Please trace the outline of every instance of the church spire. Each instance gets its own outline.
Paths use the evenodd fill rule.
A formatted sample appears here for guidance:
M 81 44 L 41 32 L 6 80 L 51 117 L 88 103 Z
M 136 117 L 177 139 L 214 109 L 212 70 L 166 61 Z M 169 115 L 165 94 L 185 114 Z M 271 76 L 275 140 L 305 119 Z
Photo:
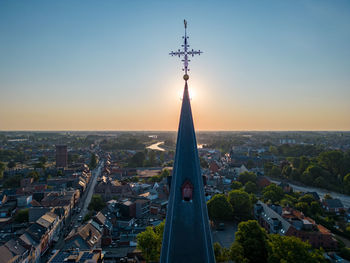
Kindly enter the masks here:
M 203 179 L 201 173 L 197 147 L 196 137 L 194 128 L 187 82 L 188 78 L 188 55 L 200 54 L 202 51 L 188 51 L 187 35 L 185 31 L 184 50 L 170 53 L 172 55 L 184 56 L 185 86 L 184 89 L 178 132 L 174 165 L 170 188 L 170 192 L 160 260 L 161 263 L 176 262 L 215 262 L 205 196 L 204 192 Z M 187 25 L 185 20 L 185 29 Z

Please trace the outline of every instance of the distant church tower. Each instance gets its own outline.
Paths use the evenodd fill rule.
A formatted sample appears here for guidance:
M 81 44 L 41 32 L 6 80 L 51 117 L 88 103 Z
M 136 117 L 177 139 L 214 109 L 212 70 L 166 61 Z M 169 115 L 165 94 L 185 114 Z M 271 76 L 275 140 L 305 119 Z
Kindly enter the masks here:
M 188 50 L 189 46 L 187 42 L 188 38 L 186 34 L 186 20 L 185 23 L 185 32 L 183 50 L 169 53 L 173 56 L 183 56 L 184 68 L 185 75 L 184 76 L 185 84 L 177 139 L 176 152 L 168 206 L 160 259 L 160 263 L 173 262 L 215 262 L 214 254 L 204 191 L 203 180 L 201 173 L 197 147 L 196 137 L 194 128 L 187 82 L 189 78 L 188 74 L 188 56 L 201 55 L 201 51 Z

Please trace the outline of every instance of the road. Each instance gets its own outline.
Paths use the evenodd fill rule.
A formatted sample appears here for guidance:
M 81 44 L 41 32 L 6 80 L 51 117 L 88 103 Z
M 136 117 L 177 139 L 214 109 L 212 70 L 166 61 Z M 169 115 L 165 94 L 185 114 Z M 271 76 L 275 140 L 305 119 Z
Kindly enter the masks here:
M 91 181 L 88 186 L 88 190 L 87 188 L 85 199 L 83 203 L 83 206 L 79 215 L 80 217 L 81 215 L 83 219 L 86 214 L 87 214 L 88 210 L 88 206 L 91 200 L 97 180 L 98 177 L 100 176 L 103 165 L 103 161 L 101 161 L 100 165 L 93 171 Z
M 83 219 L 86 214 L 87 214 L 88 210 L 88 206 L 91 200 L 97 180 L 101 173 L 103 165 L 103 161 L 101 161 L 98 166 L 97 168 L 92 171 L 92 175 L 87 187 L 87 188 L 81 197 L 81 198 L 78 205 L 77 204 L 77 208 L 81 210 L 80 213 L 74 213 L 72 210 L 70 219 L 68 219 L 68 222 L 66 226 L 63 231 L 60 232 L 60 236 L 58 242 L 54 245 L 53 249 L 58 250 L 58 249 L 62 249 L 64 245 L 64 239 L 70 232 L 73 228 L 74 226 L 78 226 L 82 223 L 77 221 L 80 215 Z M 49 254 L 49 250 L 43 258 L 48 260 Z
M 339 193 L 333 192 L 327 190 L 314 187 L 305 186 L 301 186 L 290 183 L 289 184 L 294 190 L 304 192 L 317 192 L 320 197 L 323 198 L 324 195 L 328 193 L 329 194 L 334 198 L 336 198 L 340 199 L 346 209 L 350 207 L 350 196 L 344 195 Z M 278 184 L 281 182 L 281 181 L 270 178 L 269 178 L 271 182 Z

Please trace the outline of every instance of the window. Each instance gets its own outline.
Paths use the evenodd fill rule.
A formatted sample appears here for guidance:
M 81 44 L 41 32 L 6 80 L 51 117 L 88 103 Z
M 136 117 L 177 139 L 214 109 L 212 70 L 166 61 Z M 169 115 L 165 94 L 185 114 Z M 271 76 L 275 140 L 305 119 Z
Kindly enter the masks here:
M 182 186 L 182 195 L 183 201 L 190 202 L 192 201 L 193 191 L 193 186 L 189 180 L 186 180 Z

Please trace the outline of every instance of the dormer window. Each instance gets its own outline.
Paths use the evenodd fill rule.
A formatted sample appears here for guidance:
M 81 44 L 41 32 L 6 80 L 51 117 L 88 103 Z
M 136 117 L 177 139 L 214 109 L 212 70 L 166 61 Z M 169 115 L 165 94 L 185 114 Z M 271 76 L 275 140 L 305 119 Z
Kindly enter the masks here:
M 188 181 L 185 181 L 182 187 L 182 195 L 183 201 L 190 202 L 192 202 L 193 190 L 193 186 L 190 181 L 186 180 Z

